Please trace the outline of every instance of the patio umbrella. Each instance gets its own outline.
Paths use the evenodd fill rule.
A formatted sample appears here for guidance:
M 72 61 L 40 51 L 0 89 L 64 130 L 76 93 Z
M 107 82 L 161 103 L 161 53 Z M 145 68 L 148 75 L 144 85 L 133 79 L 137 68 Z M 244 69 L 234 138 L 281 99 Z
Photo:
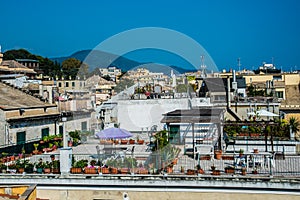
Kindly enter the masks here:
M 263 109 L 261 110 L 259 110 L 255 112 L 249 112 L 246 114 L 250 115 L 255 116 L 255 115 L 259 117 L 276 117 L 280 115 L 273 113 Z
M 259 110 L 258 112 L 257 110 L 257 115 L 263 117 L 261 116 L 270 117 L 276 117 L 280 115 L 273 113 L 266 110 Z
M 133 135 L 128 131 L 124 129 L 118 128 L 113 128 L 115 127 L 111 128 L 105 129 L 97 133 L 96 134 L 97 137 L 101 139 L 118 139 L 132 137 Z

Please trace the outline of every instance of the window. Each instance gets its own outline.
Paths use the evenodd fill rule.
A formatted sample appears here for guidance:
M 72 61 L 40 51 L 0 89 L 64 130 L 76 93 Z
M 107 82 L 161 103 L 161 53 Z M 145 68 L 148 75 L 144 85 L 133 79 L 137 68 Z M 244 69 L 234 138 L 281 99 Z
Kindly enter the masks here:
M 277 91 L 276 94 L 277 97 L 279 98 L 283 98 L 283 91 Z
M 26 132 L 24 131 L 22 132 L 17 132 L 17 144 L 24 144 L 26 141 Z
M 75 82 L 72 82 L 72 87 L 75 87 Z
M 69 87 L 69 82 L 66 82 L 66 87 Z
M 87 129 L 87 122 L 85 121 L 86 122 L 81 122 L 81 129 L 82 131 L 86 131 Z
M 180 142 L 180 126 L 178 125 L 170 125 L 170 135 L 169 139 L 171 144 L 179 144 Z
M 41 131 L 41 138 L 46 137 L 44 136 L 49 136 L 49 128 L 43 128 Z
M 63 135 L 63 126 L 59 126 L 59 134 Z
M 62 87 L 62 85 L 60 81 L 58 84 L 58 87 Z

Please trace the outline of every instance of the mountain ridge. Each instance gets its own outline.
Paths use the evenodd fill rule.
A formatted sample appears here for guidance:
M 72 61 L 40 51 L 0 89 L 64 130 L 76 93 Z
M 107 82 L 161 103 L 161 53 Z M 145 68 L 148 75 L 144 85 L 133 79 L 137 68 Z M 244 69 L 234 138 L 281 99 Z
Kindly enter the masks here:
M 68 56 L 49 58 L 53 61 L 60 63 L 69 58 L 75 58 L 89 65 L 91 71 L 97 67 L 100 68 L 106 68 L 110 66 L 115 66 L 119 68 L 123 71 L 126 71 L 131 70 L 135 68 L 142 67 L 147 69 L 151 71 L 152 72 L 162 72 L 168 75 L 170 75 L 171 68 L 177 74 L 182 74 L 186 72 L 195 71 L 195 69 L 188 69 L 176 66 L 168 66 L 151 62 L 143 63 L 132 60 L 127 58 L 123 56 L 120 56 L 102 51 L 98 50 L 81 50 L 76 52 L 75 52 L 69 56 Z

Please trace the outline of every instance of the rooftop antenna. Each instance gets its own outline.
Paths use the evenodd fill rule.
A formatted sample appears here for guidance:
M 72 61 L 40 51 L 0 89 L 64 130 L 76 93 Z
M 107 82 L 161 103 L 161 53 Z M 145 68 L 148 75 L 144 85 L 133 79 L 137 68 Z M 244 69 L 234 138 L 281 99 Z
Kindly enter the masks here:
M 205 71 L 206 67 L 204 63 L 204 55 L 201 55 L 201 66 L 202 72 L 201 73 L 201 77 L 204 78 L 206 77 Z
M 240 72 L 241 60 L 240 58 L 239 58 L 237 59 L 238 63 L 238 68 Z

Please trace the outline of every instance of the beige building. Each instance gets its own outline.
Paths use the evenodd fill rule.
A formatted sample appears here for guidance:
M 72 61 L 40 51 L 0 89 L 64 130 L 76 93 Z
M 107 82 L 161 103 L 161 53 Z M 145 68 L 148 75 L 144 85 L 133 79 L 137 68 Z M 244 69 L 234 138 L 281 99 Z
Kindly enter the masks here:
M 0 89 L 1 93 L 0 100 L 0 145 L 8 146 L 18 144 L 26 143 L 30 141 L 38 140 L 46 135 L 51 135 L 56 134 L 58 129 L 57 125 L 59 118 L 59 113 L 56 105 L 46 103 L 30 95 L 25 93 L 18 89 L 10 86 L 0 82 Z
M 0 75 L 13 74 L 25 74 L 30 77 L 34 77 L 36 74 L 36 72 L 34 70 L 27 67 L 21 64 L 14 60 L 7 60 L 3 61 L 3 55 L 0 51 Z

